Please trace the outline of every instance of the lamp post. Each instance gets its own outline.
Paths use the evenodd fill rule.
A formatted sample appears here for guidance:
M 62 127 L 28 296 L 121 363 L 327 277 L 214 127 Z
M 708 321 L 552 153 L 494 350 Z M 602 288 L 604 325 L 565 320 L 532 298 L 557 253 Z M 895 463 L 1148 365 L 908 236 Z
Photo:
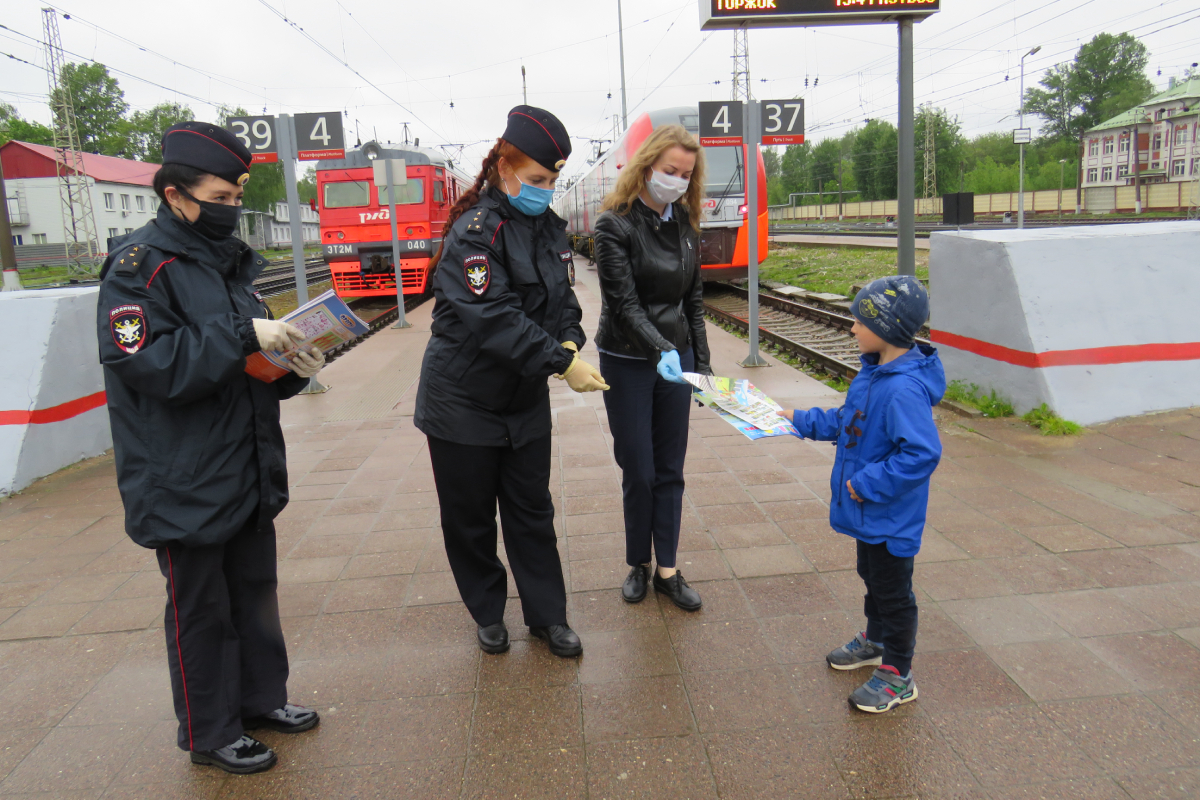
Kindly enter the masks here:
M 1020 150 L 1019 161 L 1019 186 L 1018 209 L 1018 228 L 1024 228 L 1025 216 L 1024 189 L 1025 157 L 1025 146 L 1023 141 L 1019 146 Z M 1020 58 L 1020 128 L 1024 130 L 1024 60 L 1040 51 L 1041 46 L 1037 46 Z
M 1060 159 L 1060 188 L 1058 196 L 1058 214 L 1060 223 L 1061 223 L 1063 214 L 1062 209 L 1062 202 L 1065 179 L 1065 164 L 1067 163 L 1066 159 Z

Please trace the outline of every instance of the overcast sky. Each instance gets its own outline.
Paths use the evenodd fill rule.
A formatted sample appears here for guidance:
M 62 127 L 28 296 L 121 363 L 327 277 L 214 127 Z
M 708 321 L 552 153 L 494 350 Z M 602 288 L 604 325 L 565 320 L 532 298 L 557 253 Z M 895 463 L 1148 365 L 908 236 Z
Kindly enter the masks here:
M 593 139 L 612 138 L 613 114 L 621 114 L 617 0 L 462 0 L 378 2 L 363 0 L 155 0 L 57 0 L 57 7 L 75 18 L 58 20 L 69 60 L 98 60 L 113 70 L 134 110 L 170 100 L 186 103 L 201 120 L 215 118 L 215 104 L 241 105 L 256 113 L 343 110 L 349 138 L 401 141 L 404 121 L 424 145 L 457 144 L 451 151 L 472 173 L 493 139 L 502 132 L 507 110 L 521 101 L 521 66 L 526 67 L 529 102 L 557 113 L 575 139 L 575 153 L 563 174 L 582 172 Z M 942 0 L 943 11 L 916 26 L 916 102 L 931 101 L 959 118 L 967 136 L 1016 127 L 1020 56 L 1039 44 L 1044 49 L 1026 60 L 1028 86 L 1053 64 L 1070 59 L 1080 45 L 1101 32 L 1133 32 L 1151 52 L 1149 75 L 1159 88 L 1200 59 L 1200 8 L 1195 0 Z M 754 92 L 760 100 L 805 96 L 809 141 L 837 135 L 873 116 L 896 121 L 896 27 L 892 24 L 750 31 L 750 69 Z M 625 64 L 629 117 L 656 108 L 729 98 L 733 32 L 700 32 L 697 0 L 624 0 Z M 0 20 L 0 53 L 33 62 L 38 68 L 0 56 L 0 100 L 16 106 L 24 117 L 48 122 L 44 57 L 41 41 L 43 0 L 4 0 Z M 327 49 L 328 53 L 271 10 L 281 13 Z

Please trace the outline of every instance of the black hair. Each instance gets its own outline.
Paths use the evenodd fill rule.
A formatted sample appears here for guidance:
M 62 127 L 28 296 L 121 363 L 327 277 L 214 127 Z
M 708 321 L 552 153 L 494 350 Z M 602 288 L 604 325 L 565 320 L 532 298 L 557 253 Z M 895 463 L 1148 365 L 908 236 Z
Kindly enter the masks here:
M 207 173 L 196 168 L 181 164 L 171 163 L 162 165 L 153 177 L 153 188 L 164 204 L 168 202 L 165 194 L 166 186 L 175 186 L 189 192 L 200 183 Z

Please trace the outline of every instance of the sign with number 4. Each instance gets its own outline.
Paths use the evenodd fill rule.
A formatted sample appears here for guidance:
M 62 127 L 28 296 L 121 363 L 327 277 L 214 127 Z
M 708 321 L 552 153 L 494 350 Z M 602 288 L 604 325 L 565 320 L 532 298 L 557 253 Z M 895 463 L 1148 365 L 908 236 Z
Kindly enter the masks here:
M 699 141 L 702 146 L 728 146 L 741 144 L 743 136 L 743 104 L 739 101 L 701 101 L 699 105 Z
M 302 161 L 328 159 L 340 159 L 345 157 L 344 140 L 341 112 L 327 112 L 296 114 L 294 118 L 296 137 L 297 158 Z

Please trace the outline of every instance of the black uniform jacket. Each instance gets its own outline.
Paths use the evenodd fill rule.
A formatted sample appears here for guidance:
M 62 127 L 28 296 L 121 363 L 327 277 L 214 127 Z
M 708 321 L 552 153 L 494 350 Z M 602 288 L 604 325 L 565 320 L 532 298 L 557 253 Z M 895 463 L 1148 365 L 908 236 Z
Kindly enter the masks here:
M 431 338 L 424 355 L 414 422 L 427 435 L 461 444 L 521 447 L 551 432 L 548 377 L 569 368 L 573 354 L 560 344 L 569 340 L 582 347 L 586 339 L 580 324 L 582 312 L 568 280 L 572 255 L 565 234 L 565 222 L 550 210 L 532 218 L 513 208 L 503 193 L 493 188 L 457 220 L 447 238 L 433 280 L 435 300 Z
M 682 204 L 674 203 L 672 220 L 665 221 L 638 198 L 624 216 L 607 210 L 596 221 L 596 258 L 602 293 L 602 307 L 596 341 L 597 348 L 615 353 L 642 357 L 657 363 L 661 351 L 694 349 L 696 372 L 711 374 L 709 349 L 705 329 L 703 306 L 703 280 L 700 268 L 698 235 L 688 222 L 687 210 Z
M 114 444 L 118 483 L 125 509 L 127 534 L 141 546 L 156 547 L 171 543 L 193 546 L 220 544 L 234 535 L 258 509 L 260 522 L 275 518 L 288 501 L 284 442 L 279 420 L 279 400 L 297 394 L 307 382 L 292 373 L 268 385 L 244 374 L 246 356 L 260 350 L 250 318 L 270 315 L 251 283 L 264 267 L 264 259 L 236 238 L 216 243 L 195 232 L 163 206 L 154 221 L 114 243 L 103 269 L 97 311 L 98 338 Z

